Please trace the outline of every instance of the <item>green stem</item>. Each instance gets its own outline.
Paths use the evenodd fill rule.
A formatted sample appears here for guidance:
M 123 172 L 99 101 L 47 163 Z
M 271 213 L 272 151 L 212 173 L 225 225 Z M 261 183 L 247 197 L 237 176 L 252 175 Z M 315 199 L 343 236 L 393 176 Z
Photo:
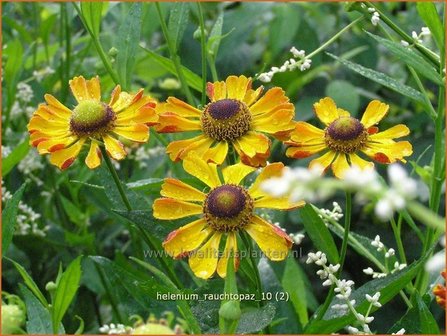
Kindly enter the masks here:
M 262 298 L 262 285 L 260 277 L 259 271 L 256 260 L 254 258 L 252 251 L 252 245 L 249 238 L 246 233 L 247 232 L 241 231 L 240 230 L 240 235 L 247 249 L 247 254 L 248 252 L 249 256 L 253 269 L 255 275 L 255 279 L 257 290 L 257 295 L 259 300 L 263 299 Z M 261 305 L 265 305 L 263 301 L 261 301 Z
M 202 95 L 201 102 L 202 106 L 204 106 L 206 102 L 206 94 L 207 72 L 207 56 L 206 58 L 207 52 L 206 42 L 205 29 L 204 18 L 202 8 L 200 2 L 197 2 L 197 6 L 199 14 L 199 22 L 201 34 L 201 51 L 202 73 Z
M 211 72 L 211 74 L 213 82 L 217 82 L 219 79 L 215 63 L 215 58 L 212 56 L 208 54 L 208 62 Z
M 108 284 L 102 269 L 95 263 L 94 263 L 96 270 L 98 273 L 101 282 L 109 299 L 113 311 L 116 317 L 120 323 L 124 323 L 124 319 L 121 314 L 118 308 L 118 306 L 116 302 L 114 297 L 111 292 Z
M 167 43 L 170 54 L 171 59 L 173 62 L 176 69 L 177 75 L 182 85 L 182 88 L 187 98 L 189 104 L 195 105 L 195 100 L 190 90 L 183 72 L 182 67 L 180 61 L 180 57 L 176 54 L 174 45 L 169 33 L 168 29 L 163 16 L 159 2 L 155 2 L 155 4 L 159 18 L 160 23 L 164 37 Z
M 429 110 L 429 113 L 432 119 L 436 120 L 437 115 L 436 111 L 435 111 L 423 84 L 415 70 L 410 66 L 408 66 L 408 68 L 414 79 L 419 89 L 423 94 L 426 105 L 426 106 Z
M 399 216 L 398 223 L 395 222 L 394 218 L 391 218 L 391 221 L 390 221 L 393 231 L 397 246 L 401 262 L 407 264 L 407 261 L 404 248 L 401 237 L 401 226 L 402 218 L 403 217 Z
M 101 152 L 103 157 L 115 183 L 119 192 L 123 202 L 129 212 L 133 209 L 132 208 L 128 199 L 125 193 L 124 189 L 116 171 L 105 148 L 106 147 L 100 146 Z
M 111 77 L 115 84 L 119 84 L 119 79 L 115 71 L 114 71 L 110 61 L 108 57 L 103 49 L 98 36 L 95 35 L 93 31 L 91 31 L 85 21 L 81 10 L 77 4 L 73 2 L 72 4 L 77 12 L 85 28 L 88 32 L 91 37 L 92 37 L 92 41 L 102 61 L 104 66 Z M 123 89 L 127 89 L 124 86 Z

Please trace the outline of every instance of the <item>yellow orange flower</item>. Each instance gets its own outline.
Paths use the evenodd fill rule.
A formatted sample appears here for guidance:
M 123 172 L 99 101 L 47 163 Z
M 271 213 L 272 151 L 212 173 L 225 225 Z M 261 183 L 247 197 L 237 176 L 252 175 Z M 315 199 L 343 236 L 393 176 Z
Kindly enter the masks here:
M 436 302 L 444 309 L 446 309 L 446 298 L 447 290 L 445 286 L 440 284 L 436 284 L 433 288 L 433 293 L 435 296 Z M 440 274 L 443 276 L 444 280 L 446 280 L 446 272 L 445 270 Z
M 284 165 L 280 163 L 274 163 L 267 166 L 263 169 L 250 188 L 246 189 L 239 184 L 247 175 L 255 171 L 253 167 L 240 163 L 222 169 L 223 183 L 219 175 L 215 163 L 208 163 L 194 152 L 190 152 L 185 158 L 183 162 L 184 169 L 190 174 L 201 180 L 211 189 L 206 193 L 176 179 L 166 178 L 162 187 L 161 194 L 164 198 L 156 199 L 153 205 L 153 213 L 155 218 L 166 220 L 171 220 L 193 216 L 201 217 L 170 233 L 163 243 L 164 248 L 173 258 L 180 258 L 189 255 L 189 264 L 196 277 L 207 279 L 217 272 L 221 277 L 225 277 L 228 258 L 232 252 L 237 256 L 237 234 L 242 230 L 246 231 L 254 240 L 266 256 L 272 260 L 284 260 L 292 244 L 291 238 L 279 228 L 254 214 L 254 208 L 269 208 L 286 210 L 304 205 L 302 201 L 291 204 L 288 197 L 274 198 L 264 193 L 260 187 L 261 182 L 268 178 L 280 175 Z M 220 242 L 226 236 L 225 248 L 220 259 L 219 250 Z M 234 258 L 236 270 L 238 265 L 238 259 Z
M 148 126 L 156 123 L 158 119 L 155 109 L 155 101 L 151 98 L 143 95 L 143 88 L 135 94 L 123 92 L 118 84 L 113 91 L 109 103 L 101 102 L 100 82 L 98 76 L 86 81 L 81 75 L 72 79 L 69 83 L 72 92 L 77 102 L 76 106 L 72 109 L 65 106 L 49 93 L 45 95 L 46 104 L 40 104 L 35 112 L 28 125 L 28 130 L 30 134 L 30 144 L 36 147 L 40 154 L 49 154 L 51 163 L 62 169 L 68 168 L 74 161 L 79 154 L 84 144 L 89 145 L 89 150 L 85 160 L 86 165 L 92 169 L 98 167 L 101 161 L 101 154 L 99 146 L 104 145 L 109 155 L 116 160 L 121 160 L 127 155 L 123 145 L 118 138 L 121 137 L 136 143 L 143 143 L 149 140 L 149 130 Z
M 207 161 L 221 164 L 226 157 L 231 143 L 242 162 L 251 166 L 264 166 L 270 154 L 271 141 L 264 133 L 269 134 L 281 140 L 285 140 L 286 136 L 294 127 L 294 106 L 285 95 L 283 90 L 277 87 L 269 89 L 262 98 L 263 86 L 253 91 L 251 78 L 243 76 L 230 76 L 224 81 L 207 84 L 207 93 L 211 101 L 202 109 L 198 109 L 174 97 L 169 97 L 166 103 L 157 105 L 157 112 L 160 118 L 157 131 L 161 133 L 200 131 L 202 134 L 186 140 L 173 141 L 167 148 L 167 152 L 173 161 L 181 160 L 191 151 L 195 151 Z
M 407 141 L 394 142 L 394 138 L 399 138 L 409 134 L 409 128 L 402 124 L 397 125 L 379 133 L 375 125 L 385 116 L 389 109 L 388 105 L 376 100 L 370 102 L 360 120 L 350 116 L 349 112 L 339 108 L 331 98 L 327 97 L 314 104 L 314 109 L 317 116 L 326 126 L 324 131 L 306 122 L 297 122 L 295 128 L 291 133 L 290 140 L 285 143 L 291 146 L 287 149 L 286 155 L 293 158 L 304 158 L 323 151 L 327 151 L 318 158 L 311 161 L 309 167 L 321 166 L 326 170 L 330 165 L 335 176 L 340 178 L 350 165 L 356 165 L 363 169 L 372 167 L 374 164 L 363 159 L 357 153 L 362 152 L 375 161 L 384 164 L 394 163 L 398 160 L 406 163 L 403 158 L 412 154 L 412 145 Z

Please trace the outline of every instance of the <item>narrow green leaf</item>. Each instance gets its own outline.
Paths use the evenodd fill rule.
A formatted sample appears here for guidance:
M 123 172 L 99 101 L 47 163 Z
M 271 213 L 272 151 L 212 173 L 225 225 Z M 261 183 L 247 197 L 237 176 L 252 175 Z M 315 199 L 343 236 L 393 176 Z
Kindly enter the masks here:
M 85 22 L 95 37 L 99 36 L 102 14 L 103 6 L 104 2 L 81 2 L 80 6 L 81 6 L 82 15 L 83 15 Z
M 426 105 L 425 100 L 423 95 L 418 91 L 380 72 L 364 67 L 360 65 L 340 58 L 332 54 L 326 53 L 331 57 L 355 72 L 386 87 L 412 99 L 420 103 Z
M 285 292 L 289 293 L 292 304 L 297 314 L 300 321 L 301 325 L 305 326 L 308 322 L 307 301 L 307 297 L 305 283 L 304 274 L 299 265 L 295 261 L 293 257 L 289 256 L 286 263 L 283 276 L 281 282 Z
M 19 204 L 24 192 L 26 186 L 25 182 L 14 194 L 11 199 L 7 201 L 6 205 L 2 213 L 2 256 L 4 256 L 12 240 L 14 231 L 16 226 L 18 209 Z
M 82 256 L 78 256 L 74 261 L 72 261 L 60 278 L 58 282 L 56 291 L 54 297 L 52 309 L 52 320 L 53 332 L 55 331 L 61 322 L 63 317 L 75 296 L 78 289 L 81 277 L 81 260 Z
M 422 2 L 416 2 L 418 12 L 420 16 L 431 32 L 439 49 L 442 51 L 444 49 L 445 39 L 444 41 L 445 35 L 445 29 L 440 17 L 437 12 L 436 7 L 434 3 L 429 1 Z
M 136 58 L 135 55 L 140 41 L 142 17 L 141 16 L 141 12 L 142 4 L 138 2 L 131 6 L 119 29 L 117 46 L 118 52 L 116 60 L 117 73 L 123 86 L 128 89 L 130 88 L 130 81 Z
M 211 30 L 207 43 L 207 49 L 209 53 L 215 57 L 217 55 L 220 43 L 222 32 L 222 28 L 223 24 L 224 16 L 223 12 L 220 12 Z
M 339 259 L 338 251 L 333 238 L 331 234 L 322 219 L 318 215 L 315 211 L 310 204 L 306 204 L 300 211 L 301 218 L 306 231 L 309 237 L 312 241 L 317 249 L 320 250 L 326 254 L 330 262 L 334 264 L 338 263 Z
M 27 316 L 26 329 L 28 334 L 51 334 L 53 333 L 51 321 L 51 317 L 49 312 L 35 296 L 26 287 L 19 283 L 19 287 L 25 302 L 27 311 Z
M 178 47 L 180 43 L 187 26 L 189 22 L 189 2 L 178 2 L 174 4 L 172 10 L 171 8 L 168 24 L 168 32 L 170 36 L 174 49 L 173 53 L 177 53 Z
M 7 56 L 6 64 L 4 70 L 4 81 L 8 89 L 8 97 L 12 97 L 10 96 L 9 91 L 15 93 L 11 96 L 14 97 L 16 90 L 16 83 L 20 73 L 22 69 L 23 55 L 23 47 L 19 39 L 15 39 L 8 42 L 7 48 L 3 51 L 3 55 Z
M 2 176 L 4 177 L 23 159 L 27 154 L 30 148 L 29 141 L 27 137 L 23 142 L 16 146 L 12 151 L 6 158 L 2 158 Z
M 400 60 L 404 62 L 411 67 L 420 74 L 430 80 L 439 85 L 444 85 L 443 81 L 436 69 L 421 56 L 412 49 L 404 46 L 399 43 L 392 41 L 370 33 L 366 32 L 370 37 L 376 40 L 379 44 L 384 46 Z
M 173 61 L 150 50 L 142 47 L 140 48 L 144 49 L 149 55 L 149 56 L 169 72 L 177 76 L 177 72 L 174 65 Z M 187 68 L 182 65 L 182 70 L 184 75 L 186 79 L 187 84 L 193 89 L 199 92 L 203 91 L 202 90 L 202 78 Z
M 156 190 L 160 190 L 161 187 L 164 179 L 160 178 L 147 178 L 149 179 L 144 179 L 133 182 L 130 182 L 126 184 L 129 189 L 137 190 L 150 191 L 155 189 Z
M 32 278 L 22 266 L 18 263 L 13 260 L 6 257 L 5 258 L 5 259 L 13 263 L 17 270 L 19 272 L 27 286 L 39 300 L 42 304 L 43 306 L 47 307 L 48 303 L 46 299 Z

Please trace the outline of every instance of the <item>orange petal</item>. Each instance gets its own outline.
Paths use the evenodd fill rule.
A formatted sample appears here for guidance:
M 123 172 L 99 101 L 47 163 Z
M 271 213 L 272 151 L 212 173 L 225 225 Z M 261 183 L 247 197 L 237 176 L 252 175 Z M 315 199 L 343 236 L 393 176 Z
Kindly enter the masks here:
M 293 147 L 289 147 L 286 151 L 286 155 L 289 157 L 297 159 L 306 158 L 327 148 L 326 144 L 322 143 L 323 144 L 307 145 L 306 144 Z
M 196 276 L 203 279 L 208 279 L 213 275 L 216 270 L 218 261 L 219 248 L 219 244 L 221 239 L 222 233 L 216 231 L 207 242 L 199 249 L 192 254 L 189 259 L 189 264 L 191 269 Z
M 217 267 L 217 272 L 221 278 L 225 278 L 227 273 L 228 260 L 233 254 L 234 269 L 236 272 L 239 264 L 238 260 L 239 258 L 237 255 L 237 241 L 236 236 L 234 232 L 230 232 L 228 235 L 224 251 L 222 257 L 219 259 Z
M 85 141 L 86 140 L 81 138 L 76 142 L 67 148 L 62 149 L 52 153 L 50 157 L 50 162 L 58 167 L 63 170 L 68 168 L 74 161 L 78 155 Z
M 209 230 L 204 229 L 207 223 L 205 219 L 202 218 L 179 228 L 169 234 L 163 243 L 163 246 L 166 252 L 173 257 L 176 258 L 186 253 L 194 250 L 199 247 L 209 234 Z
M 124 159 L 127 154 L 122 143 L 116 139 L 107 134 L 103 136 L 103 140 L 108 154 L 114 159 L 116 160 L 120 160 Z
M 362 149 L 363 152 L 371 158 L 376 161 L 384 164 L 393 163 L 398 160 L 403 162 L 407 161 L 403 157 L 410 156 L 413 152 L 412 145 L 407 141 L 401 141 L 399 142 L 386 143 L 378 144 L 368 142 L 365 148 Z
M 211 102 L 224 99 L 227 98 L 227 94 L 226 85 L 224 81 L 219 81 L 221 82 L 207 83 L 207 94 L 210 99 Z
M 165 178 L 163 183 L 161 192 L 160 193 L 162 196 L 185 201 L 192 201 L 203 202 L 207 196 L 204 193 L 185 183 L 179 180 L 171 178 Z
M 180 116 L 172 112 L 165 112 L 159 115 L 159 123 L 156 127 L 157 132 L 162 133 L 170 133 L 188 131 L 193 131 L 201 129 L 201 124 L 199 119 L 188 119 Z
M 248 78 L 242 75 L 238 77 L 234 76 L 229 76 L 226 80 L 227 98 L 230 99 L 235 99 L 241 101 L 243 100 L 246 94 L 247 90 L 251 88 L 251 78 Z
M 149 138 L 149 127 L 143 124 L 134 124 L 136 125 L 124 126 L 118 126 L 113 129 L 113 132 L 125 138 L 135 142 L 142 143 L 147 142 Z
M 67 135 L 69 136 L 55 137 L 50 137 L 44 140 L 40 141 L 37 145 L 37 147 L 39 154 L 44 154 L 54 152 L 68 147 L 76 141 L 78 140 L 78 136 L 71 136 Z
M 253 116 L 252 127 L 253 130 L 260 131 L 271 134 L 282 132 L 289 130 L 293 130 L 295 126 L 295 122 L 293 121 L 295 113 L 294 110 L 294 105 L 290 103 L 286 103 L 281 105 L 274 109 L 266 113 L 258 114 Z
M 158 104 L 156 108 L 157 113 L 160 114 L 167 112 L 171 112 L 178 115 L 182 117 L 187 117 L 185 118 L 194 117 L 199 118 L 203 112 L 194 107 L 174 97 L 169 97 L 166 102 L 167 103 L 162 104 Z
M 361 122 L 365 127 L 366 128 L 368 128 L 376 124 L 381 120 L 382 120 L 388 111 L 389 107 L 389 105 L 383 103 L 377 100 L 374 100 L 369 103 L 362 117 Z
M 154 201 L 153 206 L 153 216 L 158 219 L 167 220 L 177 219 L 191 216 L 201 214 L 203 211 L 201 205 L 196 204 L 184 201 L 174 199 L 170 198 L 159 198 Z
M 290 137 L 290 141 L 288 142 L 292 145 L 297 144 L 304 144 L 302 143 L 311 144 L 320 144 L 324 143 L 324 131 L 306 122 L 299 121 L 295 125 L 295 129 L 291 132 Z
M 139 123 L 149 125 L 155 125 L 158 121 L 158 116 L 155 111 L 154 106 L 155 108 L 155 104 L 151 101 L 135 110 L 132 114 L 123 112 L 118 114 L 115 123 L 117 125 L 127 125 L 135 123 Z
M 204 135 L 200 135 L 190 139 L 174 141 L 169 144 L 166 149 L 166 153 L 170 155 L 171 160 L 175 162 L 185 158 L 185 157 L 189 152 L 194 151 L 199 155 L 203 157 L 214 141 L 208 137 Z
M 250 107 L 250 112 L 255 115 L 262 113 L 267 113 L 275 108 L 279 105 L 289 102 L 289 98 L 285 95 L 285 93 L 282 89 L 278 87 L 274 87 L 266 92 L 266 94 Z
M 333 99 L 329 97 L 325 97 L 327 98 L 320 99 L 319 102 L 315 103 L 314 105 L 314 109 L 317 116 L 323 123 L 327 125 L 331 123 L 333 121 L 341 116 L 345 116 L 345 114 L 343 110 L 339 111 L 338 110 L 336 105 Z M 338 113 L 341 112 L 341 115 Z
M 349 164 L 346 157 L 346 154 L 342 153 L 339 153 L 339 154 L 331 166 L 334 174 L 337 178 L 342 178 L 344 175 L 345 171 L 349 169 Z
M 98 145 L 95 141 L 91 141 L 91 143 L 89 151 L 87 156 L 85 160 L 86 165 L 91 169 L 94 169 L 98 167 L 101 163 L 101 152 Z
M 246 226 L 245 229 L 248 233 L 256 242 L 262 251 L 266 256 L 268 258 L 275 261 L 284 260 L 287 256 L 290 249 L 293 243 L 290 237 L 278 227 L 267 222 L 258 216 L 253 216 L 251 223 Z
M 89 80 L 85 80 L 83 76 L 78 76 L 80 77 L 75 77 L 69 81 L 69 84 L 74 97 L 78 102 L 78 103 L 83 101 L 92 99 L 96 100 L 100 100 L 100 96 L 99 79 L 98 77 L 94 77 Z

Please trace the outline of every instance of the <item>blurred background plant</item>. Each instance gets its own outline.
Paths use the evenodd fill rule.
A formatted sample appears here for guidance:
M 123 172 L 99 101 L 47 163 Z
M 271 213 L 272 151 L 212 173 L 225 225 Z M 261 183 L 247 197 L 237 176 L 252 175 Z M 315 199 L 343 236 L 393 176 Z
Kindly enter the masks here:
M 132 315 L 146 316 L 171 311 L 184 319 L 190 333 L 219 333 L 219 302 L 190 300 L 164 301 L 157 299 L 157 292 L 220 293 L 225 282 L 219 278 L 205 282 L 192 277 L 183 261 L 174 262 L 169 258 L 149 258 L 147 251 L 160 248 L 160 243 L 176 225 L 152 218 L 151 203 L 158 197 L 163 177 L 171 175 L 201 187 L 163 154 L 166 144 L 180 136 L 152 134 L 150 142 L 138 148 L 128 148 L 129 158 L 115 165 L 135 210 L 128 214 L 106 167 L 91 172 L 79 159 L 69 170 L 61 172 L 29 148 L 26 127 L 30 116 L 48 91 L 70 107 L 75 104 L 68 90 L 68 80 L 76 75 L 100 76 L 103 92 L 109 92 L 117 82 L 131 92 L 141 87 L 160 101 L 172 94 L 199 104 L 202 94 L 203 55 L 208 62 L 207 80 L 222 80 L 233 74 L 265 79 L 261 74 L 273 72 L 265 81 L 255 81 L 253 85 L 281 86 L 296 106 L 296 119 L 316 123 L 311 105 L 325 95 L 332 97 L 340 107 L 357 116 L 373 98 L 390 104 L 389 117 L 379 125 L 384 128 L 400 123 L 408 125 L 414 152 L 405 168 L 426 185 L 425 201 L 434 212 L 444 213 L 444 93 L 445 69 L 439 64 L 444 64 L 444 7 L 443 3 L 357 3 L 239 3 L 133 3 L 24 3 L 2 2 L 2 151 L 3 257 L 2 290 L 20 296 L 25 303 L 28 319 L 25 328 L 21 322 L 18 327 L 29 333 L 98 333 L 100 327 L 114 323 L 128 326 Z M 353 320 L 341 322 L 339 311 L 323 317 L 324 326 L 310 323 L 312 315 L 325 300 L 327 292 L 313 270 L 303 264 L 308 253 L 321 243 L 310 236 L 303 221 L 320 226 L 321 219 L 308 209 L 301 212 L 265 213 L 302 243 L 295 249 L 301 257 L 274 264 L 259 259 L 259 269 L 265 292 L 289 292 L 290 301 L 243 302 L 237 333 L 253 333 L 261 331 L 275 333 L 342 332 Z M 413 309 L 407 305 L 395 289 L 392 300 L 378 310 L 368 328 L 381 333 L 395 332 L 405 327 L 407 333 L 444 332 L 444 312 L 434 302 L 429 286 L 442 281 L 438 272 L 424 272 L 422 259 L 388 283 L 412 293 L 410 281 L 415 277 L 420 292 L 411 296 Z M 353 207 L 352 226 L 356 241 L 383 265 L 388 259 L 371 244 L 378 234 L 389 250 L 399 248 L 392 232 L 394 223 L 380 221 L 374 214 L 374 205 Z M 405 214 L 395 217 L 408 264 L 444 247 L 437 245 L 436 234 Z M 349 247 L 343 276 L 361 285 L 373 280 L 363 269 L 378 267 L 356 249 Z M 238 275 L 239 291 L 243 293 L 255 292 L 249 262 L 243 259 Z M 307 167 L 308 161 L 286 159 L 281 143 L 275 141 L 270 162 L 281 161 L 290 166 Z M 331 208 L 334 201 L 343 204 L 343 194 L 335 194 L 332 199 L 318 203 L 318 208 Z M 169 282 L 161 271 L 167 269 L 176 274 L 178 283 Z M 336 230 L 330 234 L 335 245 L 340 246 L 342 233 Z M 378 166 L 378 172 L 386 177 L 385 169 Z M 145 263 L 129 260 L 129 255 Z M 292 59 L 301 65 L 291 67 Z M 425 323 L 412 323 L 418 317 Z M 160 27 L 160 16 L 166 25 Z

